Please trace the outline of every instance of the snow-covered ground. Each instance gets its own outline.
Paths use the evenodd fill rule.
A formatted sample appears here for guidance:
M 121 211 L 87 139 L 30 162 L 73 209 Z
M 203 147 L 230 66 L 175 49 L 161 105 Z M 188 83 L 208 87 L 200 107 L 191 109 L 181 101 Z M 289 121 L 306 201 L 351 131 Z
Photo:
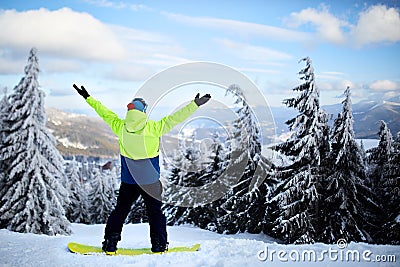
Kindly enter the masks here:
M 67 244 L 72 241 L 95 245 L 99 245 L 102 240 L 104 225 L 92 225 L 72 224 L 73 234 L 70 236 L 61 236 L 51 237 L 42 235 L 14 233 L 4 229 L 0 229 L 0 266 L 112 266 L 182 266 L 186 267 L 205 266 L 332 266 L 399 266 L 400 258 L 400 246 L 382 246 L 359 243 L 350 243 L 345 249 L 339 249 L 337 245 L 316 244 L 299 246 L 277 244 L 273 239 L 263 235 L 246 234 L 228 235 L 223 235 L 188 226 L 180 226 L 168 227 L 170 246 L 190 245 L 196 243 L 201 243 L 201 248 L 199 252 L 171 253 L 160 255 L 125 256 L 81 255 L 70 253 L 67 248 Z M 130 224 L 125 226 L 123 233 L 123 240 L 119 243 L 121 247 L 149 247 L 148 224 Z M 359 255 L 360 261 L 356 260 Z M 376 261 L 381 258 L 381 262 Z

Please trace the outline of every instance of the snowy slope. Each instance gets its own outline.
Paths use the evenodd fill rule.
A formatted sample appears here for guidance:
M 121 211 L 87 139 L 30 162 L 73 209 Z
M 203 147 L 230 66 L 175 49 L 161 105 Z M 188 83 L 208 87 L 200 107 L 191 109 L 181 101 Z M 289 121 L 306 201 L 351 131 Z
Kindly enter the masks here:
M 73 234 L 69 236 L 62 236 L 52 237 L 41 235 L 14 233 L 4 229 L 0 229 L 0 266 L 128 266 L 183 266 L 187 267 L 208 266 L 338 266 L 399 266 L 400 256 L 400 246 L 380 246 L 357 243 L 352 243 L 346 248 L 341 250 L 335 245 L 316 244 L 299 246 L 278 244 L 271 239 L 264 235 L 239 234 L 235 235 L 223 235 L 188 226 L 180 226 L 168 227 L 170 246 L 190 245 L 196 243 L 201 243 L 201 250 L 193 253 L 173 253 L 161 255 L 123 256 L 89 256 L 73 254 L 67 251 L 67 243 L 72 241 L 85 243 L 98 246 L 102 240 L 104 225 L 92 225 L 72 224 Z M 148 224 L 125 225 L 121 246 L 127 247 L 149 247 Z M 311 262 L 307 260 L 296 262 L 290 259 L 290 255 L 296 258 L 296 252 L 300 255 L 314 250 L 318 258 L 324 255 L 324 261 Z M 362 259 L 364 253 L 371 259 L 375 259 L 377 255 L 387 256 L 394 254 L 398 262 L 367 262 Z M 361 261 L 349 262 L 340 258 L 341 252 L 354 251 L 360 251 Z M 284 262 L 278 259 L 278 253 L 288 261 Z M 331 255 L 327 252 L 323 254 L 324 250 L 331 251 Z M 260 251 L 266 251 L 267 247 L 268 253 L 260 253 Z M 271 263 L 271 254 L 274 258 Z M 269 256 L 266 260 L 265 255 Z

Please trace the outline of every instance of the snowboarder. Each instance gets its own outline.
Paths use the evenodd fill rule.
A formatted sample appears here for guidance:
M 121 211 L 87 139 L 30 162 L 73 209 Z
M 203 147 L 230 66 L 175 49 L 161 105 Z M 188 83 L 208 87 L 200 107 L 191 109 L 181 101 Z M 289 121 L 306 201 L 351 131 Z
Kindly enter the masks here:
M 150 231 L 150 236 L 153 252 L 165 252 L 168 248 L 166 225 L 166 219 L 161 209 L 162 204 L 161 200 L 162 186 L 159 180 L 160 175 L 159 158 L 159 151 L 160 137 L 171 130 L 175 126 L 185 120 L 201 106 L 209 101 L 211 97 L 208 93 L 201 97 L 198 93 L 194 100 L 176 112 L 157 121 L 148 120 L 146 112 L 147 104 L 143 98 L 134 98 L 127 106 L 127 111 L 125 119 L 121 119 L 113 112 L 89 95 L 84 86 L 79 87 L 74 84 L 74 88 L 109 126 L 119 139 L 121 164 L 121 183 L 116 207 L 109 216 L 106 226 L 102 249 L 107 253 L 112 254 L 117 252 L 117 244 L 121 239 L 122 227 L 134 201 L 141 195 L 145 203 L 149 219 Z

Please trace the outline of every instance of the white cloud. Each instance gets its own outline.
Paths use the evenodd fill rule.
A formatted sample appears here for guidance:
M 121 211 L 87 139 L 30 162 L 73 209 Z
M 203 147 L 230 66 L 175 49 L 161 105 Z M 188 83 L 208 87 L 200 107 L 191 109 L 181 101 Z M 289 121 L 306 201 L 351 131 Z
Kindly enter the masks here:
M 133 11 L 146 10 L 150 10 L 152 9 L 146 6 L 147 5 L 139 4 L 132 4 L 122 1 L 117 2 L 105 0 L 83 0 L 87 3 L 91 5 L 107 8 L 120 9 L 124 9 L 128 8 Z
M 339 87 L 342 89 L 340 90 L 344 90 L 348 87 L 353 88 L 357 86 L 352 82 L 353 81 L 347 80 L 346 79 L 341 81 L 340 80 Z
M 22 59 L 14 60 L 10 60 L 9 58 L 3 57 L 0 56 L 0 74 L 6 74 L 23 73 L 23 67 L 26 63 L 26 61 L 20 60 Z
M 345 73 L 336 71 L 325 71 L 327 72 L 323 72 L 323 74 L 337 76 L 341 76 L 345 75 Z
M 150 68 L 139 65 L 125 64 L 118 66 L 112 70 L 106 73 L 105 77 L 113 80 L 126 81 L 142 81 L 147 78 L 154 74 L 154 70 Z
M 208 17 L 195 17 L 179 14 L 164 12 L 161 13 L 168 18 L 184 24 L 200 27 L 218 30 L 223 30 L 225 34 L 233 34 L 245 38 L 254 37 L 287 42 L 300 42 L 308 45 L 318 39 L 325 42 L 341 45 L 357 46 L 359 47 L 374 43 L 379 43 L 396 42 L 400 41 L 400 14 L 398 9 L 394 8 L 389 8 L 384 5 L 373 5 L 364 11 L 360 12 L 355 25 L 331 13 L 326 5 L 322 4 L 317 8 L 313 8 L 309 7 L 298 12 L 293 12 L 285 21 L 286 26 L 292 29 L 290 29 L 254 23 L 233 20 Z M 316 32 L 311 32 L 309 25 Z M 303 31 L 299 30 L 304 25 Z
M 179 55 L 185 52 L 179 44 L 175 43 L 172 39 L 167 36 L 162 34 L 149 32 L 115 25 L 111 25 L 110 27 L 115 34 L 119 36 L 121 44 L 128 50 L 131 51 L 131 57 L 126 60 L 133 60 L 136 62 L 139 60 L 148 60 L 156 55 L 163 54 L 171 56 Z
M 121 26 L 106 24 L 98 20 L 89 14 L 77 12 L 67 8 L 53 11 L 42 9 L 19 12 L 12 10 L 0 10 L 0 26 L 1 30 L 0 39 L 0 74 L 21 73 L 26 62 L 26 53 L 33 47 L 37 47 L 39 52 L 41 66 L 43 70 L 49 73 L 81 72 L 83 67 L 87 63 L 98 63 L 102 65 L 101 69 L 106 69 L 105 76 L 123 80 L 144 80 L 148 78 L 148 74 L 154 72 L 156 68 L 164 67 L 173 62 L 178 63 L 186 60 L 180 56 L 186 52 L 169 37 L 165 35 Z M 122 71 L 120 75 L 115 74 L 122 70 L 121 65 L 133 67 L 131 71 Z M 100 71 L 97 75 L 103 75 Z
M 223 19 L 207 17 L 193 17 L 180 14 L 176 14 L 165 12 L 161 13 L 168 18 L 184 24 L 220 30 L 222 30 L 226 33 L 235 34 L 244 37 L 261 37 L 270 40 L 275 40 L 291 42 L 295 42 L 300 41 L 304 42 L 309 41 L 312 37 L 312 35 L 307 33 L 292 30 L 283 28 L 260 24 L 240 21 L 235 20 Z
M 396 91 L 398 92 L 394 91 L 391 91 L 384 93 L 383 98 L 384 99 L 386 100 L 397 97 L 398 96 L 400 96 L 400 92 Z
M 0 46 L 16 48 L 20 50 L 27 51 L 33 46 L 37 47 L 40 51 L 60 57 L 71 58 L 77 58 L 93 60 L 112 61 L 119 60 L 125 57 L 128 53 L 108 26 L 86 13 L 81 13 L 75 12 L 68 8 L 51 11 L 43 9 L 20 12 L 13 10 L 2 11 L 0 14 L 0 27 L 2 30 L 0 37 Z
M 376 81 L 375 81 L 369 85 L 369 88 L 375 91 L 390 91 L 399 90 L 400 88 L 399 84 L 393 81 L 387 80 L 378 80 Z
M 362 84 L 357 84 L 352 81 L 348 79 L 346 79 L 347 75 L 345 73 L 336 71 L 327 71 L 316 74 L 317 82 L 318 86 L 325 91 L 335 91 L 342 92 L 348 87 L 352 88 L 350 89 L 362 87 Z
M 55 59 L 57 60 L 45 60 L 43 66 L 44 66 L 43 71 L 47 73 L 73 73 L 80 72 L 84 70 L 84 65 L 79 62 L 71 60 L 59 60 Z M 40 61 L 43 63 L 43 60 Z M 23 66 L 23 65 L 24 64 L 20 65 Z
M 292 12 L 289 18 L 286 22 L 289 27 L 297 28 L 302 25 L 310 23 L 316 27 L 318 34 L 322 39 L 333 43 L 340 44 L 344 43 L 346 39 L 341 27 L 347 26 L 348 23 L 335 17 L 334 15 L 330 14 L 328 9 L 324 5 L 320 5 L 319 9 L 310 8 L 304 9 L 298 13 Z
M 169 55 L 166 53 L 167 54 L 154 53 L 152 57 L 143 61 L 146 64 L 150 65 L 154 65 L 164 67 L 169 67 L 175 65 L 186 63 L 190 61 L 189 59 L 181 57 Z
M 276 61 L 289 60 L 293 58 L 290 54 L 265 47 L 251 45 L 246 43 L 236 42 L 231 40 L 225 39 L 216 39 L 215 41 L 220 45 L 227 51 L 239 58 L 243 60 L 250 61 L 261 64 L 268 64 L 266 63 Z
M 322 5 L 318 9 L 312 8 L 303 9 L 299 12 L 293 12 L 286 21 L 287 26 L 295 28 L 305 25 L 310 24 L 314 26 L 319 37 L 324 41 L 336 44 L 341 44 L 361 47 L 365 45 L 376 43 L 396 42 L 400 41 L 400 17 L 399 10 L 393 8 L 389 8 L 383 5 L 374 5 L 360 13 L 356 25 L 353 25 L 347 21 L 340 19 L 331 13 L 326 6 Z
M 318 87 L 325 91 L 337 91 L 341 92 L 345 90 L 348 87 L 353 88 L 357 88 L 361 86 L 362 85 L 356 84 L 352 81 L 345 79 L 341 78 L 343 79 L 337 79 L 321 80 L 323 81 L 317 80 L 317 83 Z
M 102 7 L 111 8 L 119 9 L 126 8 L 127 6 L 127 4 L 123 2 L 116 2 L 105 0 L 84 0 L 85 2 L 89 4 L 98 6 Z
M 341 72 L 329 71 L 325 71 L 327 72 L 322 72 L 318 74 L 316 74 L 316 76 L 318 79 L 333 80 L 342 80 L 345 75 L 345 74 Z
M 238 67 L 236 69 L 242 72 L 253 73 L 270 74 L 279 74 L 282 72 L 275 69 L 256 68 L 246 68 Z
M 386 42 L 395 42 L 400 41 L 400 17 L 399 10 L 392 8 L 388 8 L 382 5 L 375 5 L 377 6 L 372 6 L 365 11 L 360 13 L 360 16 L 357 24 L 352 30 L 351 34 L 355 41 L 356 45 L 360 46 L 369 44 L 373 43 Z

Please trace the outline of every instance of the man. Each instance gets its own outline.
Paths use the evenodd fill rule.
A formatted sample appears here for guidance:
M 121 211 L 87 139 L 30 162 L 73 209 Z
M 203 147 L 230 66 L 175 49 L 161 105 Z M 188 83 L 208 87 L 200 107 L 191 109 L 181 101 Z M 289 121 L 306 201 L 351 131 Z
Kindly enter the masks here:
M 134 201 L 141 195 L 145 203 L 149 220 L 150 230 L 150 235 L 152 246 L 151 250 L 154 252 L 163 252 L 167 250 L 168 242 L 167 243 L 166 219 L 161 209 L 162 204 L 161 199 L 162 187 L 160 182 L 159 151 L 160 137 L 164 134 L 170 131 L 173 127 L 182 122 L 198 109 L 198 107 L 208 102 L 211 97 L 208 93 L 200 98 L 198 93 L 194 100 L 184 107 L 172 114 L 163 118 L 159 121 L 148 120 L 146 112 L 147 104 L 142 98 L 134 98 L 127 106 L 127 111 L 125 119 L 121 119 L 113 112 L 89 95 L 84 86 L 79 87 L 74 84 L 73 86 L 76 90 L 106 123 L 110 126 L 112 130 L 119 138 L 121 165 L 121 184 L 117 201 L 117 205 L 109 217 L 106 225 L 103 246 L 103 250 L 108 254 L 115 254 L 117 250 L 117 244 L 121 237 L 122 227 Z

